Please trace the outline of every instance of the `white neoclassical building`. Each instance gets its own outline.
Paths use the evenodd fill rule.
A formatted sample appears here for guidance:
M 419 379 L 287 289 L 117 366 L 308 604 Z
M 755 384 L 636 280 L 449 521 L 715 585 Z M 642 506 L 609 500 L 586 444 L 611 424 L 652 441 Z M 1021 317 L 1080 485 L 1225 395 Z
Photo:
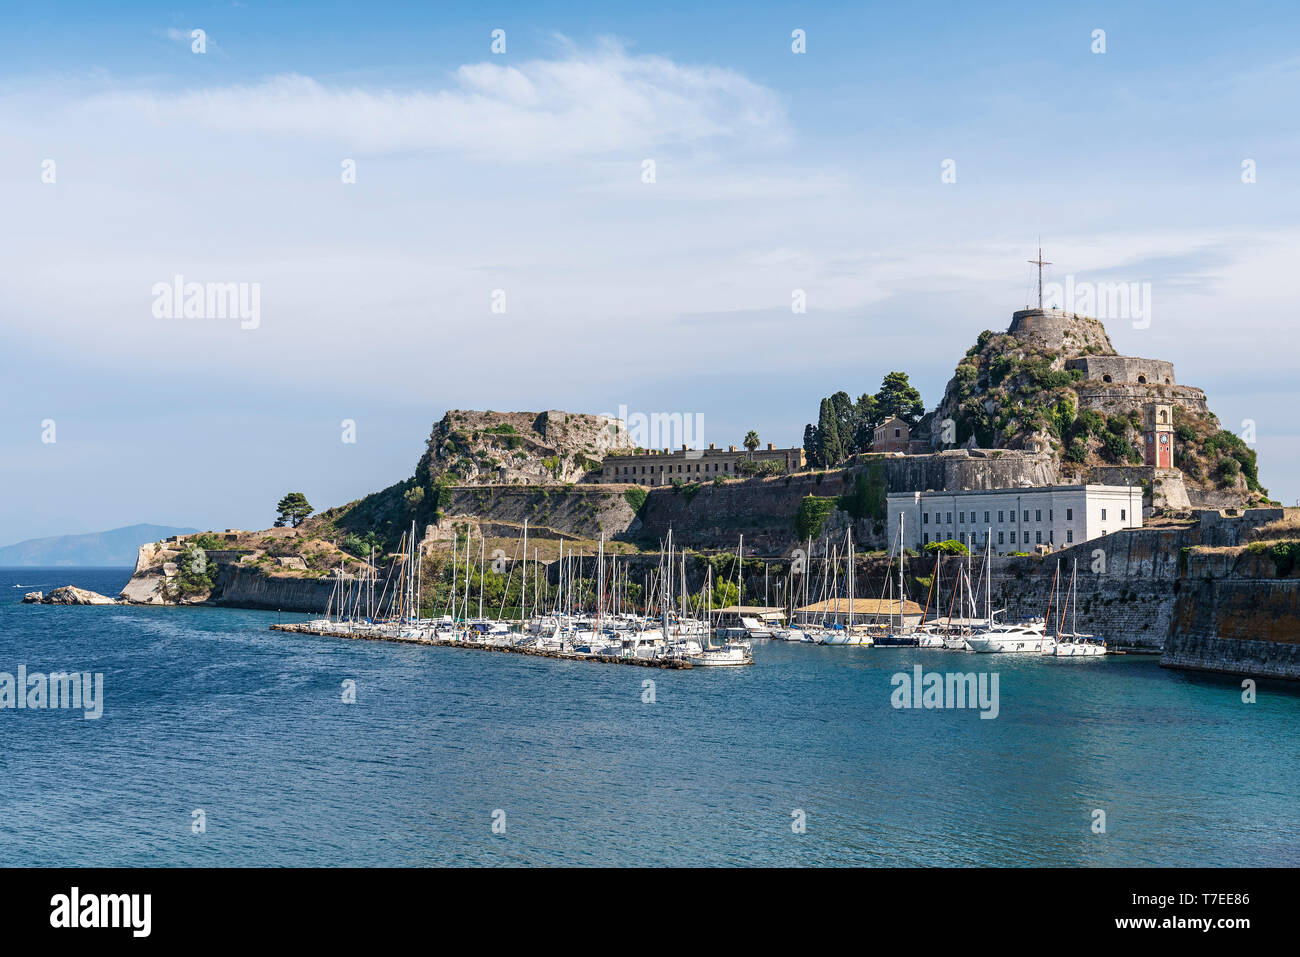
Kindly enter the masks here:
M 990 533 L 993 553 L 1032 552 L 1040 546 L 1059 548 L 1084 542 L 1123 528 L 1142 527 L 1142 487 L 1136 486 L 1078 485 L 892 493 L 887 495 L 889 529 L 895 535 L 902 515 L 905 547 L 918 549 L 934 541 L 955 540 L 982 550 Z

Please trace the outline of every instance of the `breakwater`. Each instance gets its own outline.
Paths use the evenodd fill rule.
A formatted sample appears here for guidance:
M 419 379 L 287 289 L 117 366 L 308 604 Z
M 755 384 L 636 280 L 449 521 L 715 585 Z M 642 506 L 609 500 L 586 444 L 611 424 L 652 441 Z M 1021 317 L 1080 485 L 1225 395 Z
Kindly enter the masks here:
M 630 656 L 622 656 L 591 654 L 580 654 L 482 642 L 410 637 L 351 631 L 345 628 L 325 628 L 307 623 L 271 624 L 270 630 L 358 640 L 370 640 L 429 646 L 448 647 L 540 657 L 563 660 L 627 665 L 675 670 L 689 670 L 693 667 L 688 661 L 670 658 L 643 659 Z

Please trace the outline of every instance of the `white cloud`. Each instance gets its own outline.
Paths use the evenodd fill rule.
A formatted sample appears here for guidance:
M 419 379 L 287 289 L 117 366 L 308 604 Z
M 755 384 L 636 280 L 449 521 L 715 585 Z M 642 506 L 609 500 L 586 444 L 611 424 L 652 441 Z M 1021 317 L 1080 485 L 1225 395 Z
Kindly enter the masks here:
M 659 56 L 631 56 L 615 43 L 607 42 L 593 51 L 568 50 L 563 59 L 533 60 L 514 66 L 485 62 L 461 66 L 451 76 L 452 86 L 436 90 L 379 88 L 333 85 L 299 74 L 278 75 L 254 84 L 205 88 L 169 93 L 147 90 L 109 92 L 91 97 L 82 107 L 85 114 L 145 118 L 170 128 L 192 125 L 219 131 L 326 140 L 366 154 L 405 151 L 450 152 L 509 162 L 640 152 L 651 149 L 704 149 L 717 141 L 738 141 L 759 146 L 785 140 L 785 105 L 774 92 L 734 71 L 715 67 L 683 65 Z

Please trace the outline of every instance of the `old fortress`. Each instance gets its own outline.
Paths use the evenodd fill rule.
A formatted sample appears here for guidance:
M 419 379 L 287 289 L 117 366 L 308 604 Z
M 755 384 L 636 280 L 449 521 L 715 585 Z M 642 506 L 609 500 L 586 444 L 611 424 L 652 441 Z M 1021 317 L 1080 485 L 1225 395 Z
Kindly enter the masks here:
M 1074 387 L 1080 409 L 1092 409 L 1102 415 L 1141 413 L 1141 465 L 1092 467 L 1084 480 L 1060 481 L 1059 460 L 1045 449 L 980 449 L 973 439 L 956 448 L 941 441 L 938 410 L 915 427 L 893 417 L 878 425 L 867 460 L 880 460 L 885 468 L 888 527 L 896 531 L 901 521 L 909 548 L 951 538 L 981 549 L 989 537 L 994 552 L 1052 550 L 1126 528 L 1141 527 L 1145 515 L 1159 508 L 1187 508 L 1193 504 L 1174 461 L 1174 407 L 1201 414 L 1208 412 L 1203 390 L 1178 384 L 1172 362 L 1117 354 L 1100 320 L 1049 308 L 1029 308 L 1014 313 L 1006 334 L 1056 357 L 1056 367 L 1078 373 Z M 658 487 L 764 475 L 797 475 L 808 468 L 803 448 L 777 448 L 770 445 L 752 451 L 734 446 L 707 449 L 617 450 L 607 456 L 590 479 L 603 484 Z

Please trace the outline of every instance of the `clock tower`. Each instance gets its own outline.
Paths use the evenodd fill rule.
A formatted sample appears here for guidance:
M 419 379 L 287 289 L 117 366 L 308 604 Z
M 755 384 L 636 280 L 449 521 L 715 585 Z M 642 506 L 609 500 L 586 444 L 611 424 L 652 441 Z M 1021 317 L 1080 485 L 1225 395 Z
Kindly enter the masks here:
M 1153 401 L 1144 406 L 1144 461 L 1147 466 L 1164 469 L 1174 469 L 1172 406 Z

